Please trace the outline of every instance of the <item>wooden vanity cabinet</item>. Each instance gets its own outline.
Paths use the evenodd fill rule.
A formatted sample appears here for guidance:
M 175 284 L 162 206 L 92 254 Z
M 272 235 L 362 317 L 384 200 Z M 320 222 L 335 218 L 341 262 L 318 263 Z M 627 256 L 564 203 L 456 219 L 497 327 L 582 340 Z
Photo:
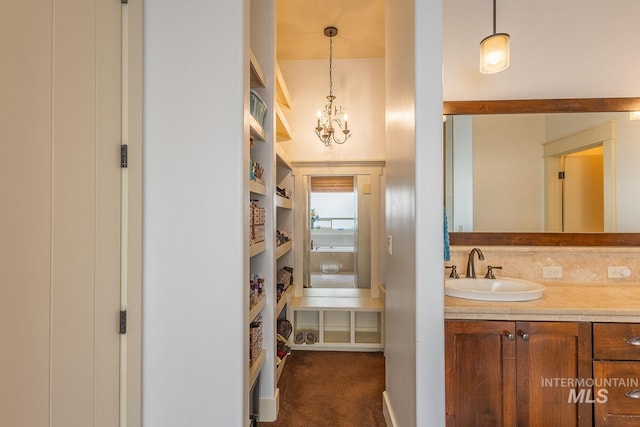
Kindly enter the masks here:
M 594 415 L 596 427 L 605 426 L 640 426 L 640 324 L 618 323 L 594 323 L 593 328 L 594 359 L 593 363 L 594 377 Z
M 591 324 L 583 322 L 520 322 L 506 321 L 446 320 L 445 325 L 446 417 L 448 426 L 581 426 L 592 426 L 592 404 L 586 401 L 582 403 L 569 403 L 569 388 L 545 386 L 543 379 L 564 378 L 591 378 Z

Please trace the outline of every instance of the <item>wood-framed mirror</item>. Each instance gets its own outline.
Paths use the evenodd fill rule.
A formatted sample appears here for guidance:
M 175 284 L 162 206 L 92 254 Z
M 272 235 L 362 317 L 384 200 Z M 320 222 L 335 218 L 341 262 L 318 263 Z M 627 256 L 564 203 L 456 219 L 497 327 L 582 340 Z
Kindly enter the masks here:
M 443 106 L 443 115 L 508 114 L 555 113 L 601 112 L 625 112 L 640 111 L 640 97 L 629 97 L 627 98 L 598 98 L 552 99 L 498 100 L 482 101 L 444 101 Z M 537 232 L 461 232 L 451 231 L 449 235 L 451 245 L 467 245 L 471 246 L 488 245 L 549 246 L 640 246 L 640 233 L 559 233 Z

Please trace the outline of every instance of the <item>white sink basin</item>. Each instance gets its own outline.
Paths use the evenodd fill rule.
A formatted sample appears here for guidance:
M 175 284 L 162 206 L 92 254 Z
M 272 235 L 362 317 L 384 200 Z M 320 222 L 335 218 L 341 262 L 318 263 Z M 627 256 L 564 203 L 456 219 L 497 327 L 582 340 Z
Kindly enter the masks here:
M 461 298 L 490 301 L 526 301 L 538 299 L 541 297 L 545 289 L 543 285 L 533 282 L 525 280 L 512 278 L 504 278 L 500 277 L 495 279 L 477 278 L 461 278 L 457 279 L 447 278 L 445 281 L 445 295 Z

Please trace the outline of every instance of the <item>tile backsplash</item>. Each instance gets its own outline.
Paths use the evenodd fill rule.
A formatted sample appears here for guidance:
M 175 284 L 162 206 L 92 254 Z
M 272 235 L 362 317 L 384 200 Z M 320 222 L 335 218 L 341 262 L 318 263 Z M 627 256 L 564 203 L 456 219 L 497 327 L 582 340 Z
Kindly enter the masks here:
M 500 266 L 503 270 L 494 270 L 496 277 L 502 276 L 525 279 L 534 281 L 547 280 L 560 282 L 585 283 L 625 283 L 640 282 L 640 248 L 616 247 L 564 247 L 510 246 L 483 246 L 484 261 L 475 260 L 475 269 L 478 277 L 483 277 L 487 270 L 487 266 Z M 445 262 L 445 266 L 456 265 L 461 278 L 466 274 L 466 266 L 469 252 L 474 247 L 468 246 L 450 246 L 451 261 Z M 608 278 L 608 267 L 626 267 L 631 273 L 629 277 L 623 278 Z M 543 278 L 543 267 L 562 267 L 562 278 Z M 450 270 L 446 270 L 444 274 L 449 275 Z

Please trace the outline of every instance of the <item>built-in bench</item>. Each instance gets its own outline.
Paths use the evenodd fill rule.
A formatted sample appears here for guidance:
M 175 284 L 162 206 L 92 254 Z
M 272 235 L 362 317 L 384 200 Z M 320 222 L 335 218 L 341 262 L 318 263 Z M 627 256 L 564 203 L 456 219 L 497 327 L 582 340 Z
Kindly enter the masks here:
M 304 350 L 382 351 L 384 343 L 384 304 L 382 298 L 370 298 L 369 290 L 355 289 L 305 289 L 305 297 L 292 297 L 289 306 L 290 311 L 288 318 L 293 320 L 292 348 Z M 295 338 L 299 333 L 303 333 L 305 343 L 295 343 Z M 307 343 L 307 332 L 312 333 L 317 341 L 313 343 Z

